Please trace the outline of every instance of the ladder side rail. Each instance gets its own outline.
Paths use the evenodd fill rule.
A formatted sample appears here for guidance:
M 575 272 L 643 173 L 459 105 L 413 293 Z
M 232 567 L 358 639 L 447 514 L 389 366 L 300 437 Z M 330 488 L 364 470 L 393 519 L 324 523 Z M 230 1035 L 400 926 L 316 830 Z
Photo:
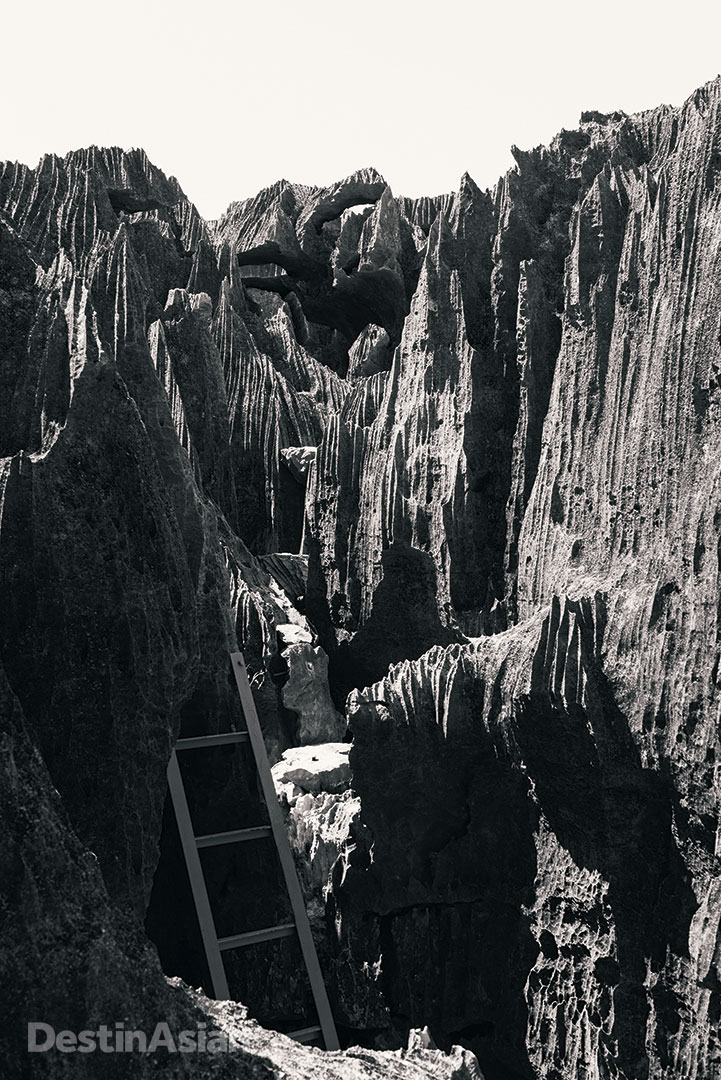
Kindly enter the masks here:
M 253 696 L 242 652 L 231 653 L 233 670 L 270 822 L 294 917 L 297 931 L 325 1044 L 327 1050 L 339 1050 L 339 1043 L 323 977 L 311 931 L 304 900 L 286 830 L 280 805 L 277 797 Z
M 230 997 L 226 973 L 218 944 L 218 940 L 204 876 L 193 829 L 185 790 L 176 753 L 173 748 L 167 770 L 169 786 L 188 874 L 215 998 L 219 1000 L 226 1000 Z

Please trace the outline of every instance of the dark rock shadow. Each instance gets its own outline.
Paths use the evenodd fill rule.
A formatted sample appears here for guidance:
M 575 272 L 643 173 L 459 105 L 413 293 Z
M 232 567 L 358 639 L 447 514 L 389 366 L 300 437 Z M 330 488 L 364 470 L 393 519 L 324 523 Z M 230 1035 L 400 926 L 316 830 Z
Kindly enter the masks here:
M 463 635 L 452 627 L 443 625 L 438 613 L 436 569 L 430 554 L 397 541 L 382 553 L 383 578 L 375 589 L 370 617 L 349 642 L 343 642 L 331 655 L 329 678 L 334 699 L 342 706 L 350 689 L 372 685 L 385 676 L 390 665 L 405 659 L 416 659 L 434 645 L 446 645 L 464 640 Z
M 617 1062 L 621 1074 L 644 1080 L 650 1073 L 646 1046 L 649 1009 L 644 983 L 648 967 L 659 972 L 665 964 L 667 948 L 679 956 L 687 955 L 689 925 L 697 905 L 672 829 L 675 794 L 666 775 L 643 767 L 626 721 L 601 670 L 593 671 L 600 707 L 588 711 L 574 705 L 568 707 L 544 694 L 533 694 L 520 705 L 516 717 L 517 737 L 540 804 L 557 838 L 579 866 L 598 871 L 609 884 L 608 902 L 612 910 L 616 933 L 616 956 L 596 965 L 596 980 L 613 987 L 615 1019 L 611 1036 L 618 1043 Z M 659 1031 L 678 1029 L 679 1016 L 672 991 L 668 991 L 665 1012 L 658 1015 Z M 665 1048 L 656 1045 L 663 1061 Z
M 428 1025 L 436 1044 L 446 1049 L 459 1042 L 481 1057 L 486 1080 L 527 1080 L 534 1076 L 525 1045 L 528 1017 L 523 986 L 539 952 L 523 908 L 531 901 L 536 869 L 535 832 L 538 814 L 529 794 L 527 778 L 500 753 L 491 730 L 479 724 L 485 696 L 491 695 L 491 709 L 497 711 L 497 685 L 487 686 L 461 661 L 443 724 L 436 719 L 435 689 L 424 680 L 404 721 L 390 722 L 391 702 L 359 699 L 349 718 L 355 739 L 351 755 L 355 789 L 361 798 L 362 822 L 353 835 L 353 849 L 332 897 L 342 928 L 340 946 L 366 960 L 375 954 L 380 961 L 380 989 L 401 1042 L 409 1028 Z

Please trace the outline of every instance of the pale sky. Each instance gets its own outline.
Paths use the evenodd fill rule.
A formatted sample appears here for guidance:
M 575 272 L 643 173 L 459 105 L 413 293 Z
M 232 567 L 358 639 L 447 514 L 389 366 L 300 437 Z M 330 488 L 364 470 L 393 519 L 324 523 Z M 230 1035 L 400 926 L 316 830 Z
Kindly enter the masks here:
M 454 189 L 466 169 L 482 187 L 491 186 L 511 164 L 510 144 L 526 149 L 549 141 L 558 130 L 576 126 L 582 109 L 637 111 L 663 103 L 678 104 L 721 70 L 721 6 L 717 0 L 686 0 L 682 3 L 624 0 L 521 0 L 515 4 L 409 0 L 253 0 L 173 0 L 13 0 L 4 2 L 0 25 L 2 35 L 0 157 L 35 165 L 43 152 L 63 153 L 87 145 L 143 146 L 155 164 L 175 177 L 206 218 L 219 216 L 231 200 L 247 197 L 281 177 L 302 183 L 328 184 L 363 166 L 375 165 L 399 195 L 435 194 Z

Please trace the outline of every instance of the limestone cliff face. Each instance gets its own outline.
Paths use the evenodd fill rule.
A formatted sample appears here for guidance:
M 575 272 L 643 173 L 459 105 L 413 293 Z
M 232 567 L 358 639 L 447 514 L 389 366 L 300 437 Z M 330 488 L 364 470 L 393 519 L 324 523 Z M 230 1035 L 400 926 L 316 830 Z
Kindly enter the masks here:
M 3 1076 L 55 1078 L 70 1074 L 92 1080 L 100 1076 L 124 1078 L 187 1077 L 196 1080 L 368 1080 L 375 1077 L 416 1080 L 483 1080 L 472 1054 L 460 1046 L 447 1055 L 414 1036 L 405 1051 L 383 1052 L 356 1049 L 332 1054 L 299 1045 L 250 1021 L 243 1006 L 212 1002 L 175 980 L 164 980 L 153 950 L 128 913 L 110 900 L 97 859 L 78 839 L 37 750 L 33 747 L 24 713 L 0 668 L 0 821 L 2 825 L 0 865 L 3 894 L 3 947 L 0 957 L 3 991 Z M 104 1022 L 112 1028 L 119 1019 L 128 1031 L 151 1032 L 162 1021 L 174 1036 L 203 1024 L 227 1038 L 230 1052 L 217 1054 L 156 1053 L 152 1054 L 26 1054 L 27 1018 L 41 1018 L 57 1030 L 95 1030 Z
M 134 968 L 143 917 L 169 973 L 203 981 L 191 910 L 175 892 L 177 850 L 165 807 L 165 766 L 175 737 L 224 728 L 238 717 L 226 653 L 244 647 L 272 758 L 299 742 L 338 741 L 348 716 L 352 788 L 294 795 L 290 823 L 316 913 L 315 928 L 337 1018 L 349 1041 L 400 1047 L 410 1027 L 429 1025 L 440 1046 L 458 1042 L 477 1052 L 486 1077 L 703 1080 L 721 1075 L 721 912 L 718 803 L 721 526 L 721 82 L 714 81 L 683 105 L 634 116 L 589 114 L 547 148 L 515 153 L 517 165 L 488 193 L 464 176 L 458 192 L 434 200 L 398 198 L 374 170 L 363 170 L 325 190 L 280 182 L 209 224 L 142 152 L 92 149 L 0 169 L 0 657 L 7 717 L 7 911 L 24 910 L 8 932 L 18 958 L 2 985 L 58 1016 L 52 965 L 27 940 L 65 925 L 73 951 L 69 992 L 80 1015 L 99 1000 L 87 977 L 117 979 L 117 1000 L 170 1001 L 151 950 Z M 211 779 L 222 807 L 253 808 L 253 776 L 228 765 L 188 778 L 196 814 L 209 824 Z M 290 1012 L 291 957 L 268 979 L 263 959 L 230 978 L 257 1015 L 272 997 Z M 50 853 L 24 831 L 34 806 L 57 839 L 56 906 L 37 882 Z M 237 884 L 247 868 L 213 874 L 225 915 L 264 919 Z M 114 945 L 98 959 L 95 924 L 84 925 L 76 904 L 101 904 Z M 462 1055 L 416 1066 L 462 1078 L 478 1067 Z M 403 1075 L 401 1058 L 369 1058 L 359 1075 Z M 208 1009 L 172 987 L 173 1010 Z

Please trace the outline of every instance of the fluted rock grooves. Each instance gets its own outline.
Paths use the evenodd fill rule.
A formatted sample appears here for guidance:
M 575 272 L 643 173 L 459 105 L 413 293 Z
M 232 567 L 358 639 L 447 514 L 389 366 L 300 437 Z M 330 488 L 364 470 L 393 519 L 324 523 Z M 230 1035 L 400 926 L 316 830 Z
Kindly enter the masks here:
M 206 978 L 165 802 L 164 769 L 175 737 L 223 728 L 238 715 L 226 664 L 229 649 L 244 647 L 272 758 L 298 742 L 337 741 L 348 721 L 352 789 L 295 788 L 288 808 L 337 1021 L 346 1042 L 392 1049 L 425 1024 L 443 1049 L 457 1043 L 476 1052 L 486 1079 L 703 1080 L 721 1076 L 719 776 L 721 581 L 721 80 L 713 81 L 678 109 L 582 116 L 580 127 L 529 153 L 488 193 L 464 176 L 458 192 L 434 199 L 397 198 L 372 169 L 323 190 L 280 182 L 209 224 L 142 152 L 92 149 L 0 169 L 0 670 L 2 693 L 3 1002 L 7 1076 L 28 1075 L 20 1028 L 29 1017 L 81 1029 L 89 1016 L 145 1023 L 215 1011 L 239 1041 L 236 1053 L 201 1066 L 214 1076 L 479 1076 L 470 1054 L 364 1052 L 334 1060 L 284 1043 L 164 978 L 139 925 L 144 921 L 168 972 L 197 984 Z M 231 985 L 257 1016 L 305 1009 L 297 961 L 282 950 L 230 968 Z M 201 762 L 187 780 L 199 824 L 217 829 L 221 812 L 255 812 L 253 775 L 228 760 L 218 771 Z M 226 919 L 267 922 L 270 901 L 247 895 L 250 876 L 270 887 L 274 868 L 246 853 L 246 862 L 208 868 Z M 176 1066 L 133 1057 L 121 1075 L 155 1075 Z M 61 1075 L 44 1055 L 34 1075 Z

